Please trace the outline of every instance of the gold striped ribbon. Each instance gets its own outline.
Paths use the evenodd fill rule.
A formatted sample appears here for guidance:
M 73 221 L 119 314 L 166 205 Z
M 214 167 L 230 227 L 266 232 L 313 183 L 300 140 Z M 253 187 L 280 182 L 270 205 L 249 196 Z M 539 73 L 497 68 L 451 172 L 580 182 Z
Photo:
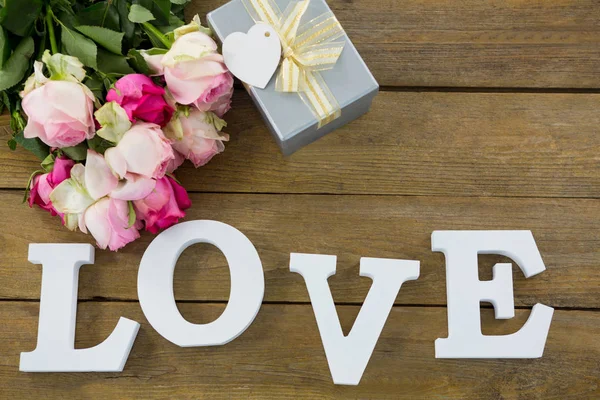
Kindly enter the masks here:
M 285 12 L 281 12 L 274 0 L 242 0 L 250 15 L 256 23 L 265 23 L 271 25 L 277 32 L 281 40 L 283 50 L 282 55 L 282 60 L 276 80 L 276 90 L 280 92 L 297 93 L 314 114 L 319 123 L 319 128 L 340 117 L 341 111 L 339 104 L 333 95 L 319 72 L 333 68 L 341 55 L 344 48 L 345 42 L 336 40 L 344 36 L 343 28 L 332 12 L 327 12 L 301 26 L 301 20 L 308 8 L 310 0 L 303 0 L 290 3 Z

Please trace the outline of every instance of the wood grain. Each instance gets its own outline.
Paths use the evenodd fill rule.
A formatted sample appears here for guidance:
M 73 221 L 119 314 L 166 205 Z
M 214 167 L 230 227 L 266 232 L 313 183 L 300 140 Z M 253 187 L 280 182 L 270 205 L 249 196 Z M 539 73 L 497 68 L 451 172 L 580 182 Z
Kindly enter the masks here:
M 45 212 L 21 205 L 21 190 L 0 190 L 0 398 L 154 399 L 353 399 L 538 399 L 600 399 L 600 112 L 600 60 L 600 0 L 483 1 L 479 0 L 327 0 L 383 88 L 370 114 L 286 159 L 282 157 L 253 104 L 242 90 L 235 93 L 234 109 L 227 117 L 232 138 L 225 153 L 198 171 L 186 164 L 178 173 L 183 185 L 195 193 L 188 219 L 215 219 L 231 224 L 247 235 L 257 248 L 265 269 L 266 301 L 253 325 L 239 338 L 224 347 L 181 349 L 159 336 L 146 321 L 137 302 L 137 273 L 142 254 L 154 236 L 148 234 L 119 253 L 96 251 L 96 264 L 81 269 L 76 347 L 91 347 L 106 339 L 122 315 L 143 324 L 123 374 L 30 374 L 18 372 L 19 352 L 35 349 L 42 268 L 26 261 L 30 242 L 91 242 L 91 237 L 69 232 Z M 431 252 L 431 232 L 446 229 L 531 229 L 548 270 L 528 280 L 513 266 L 516 318 L 497 322 L 491 309 L 482 309 L 484 335 L 515 333 L 524 324 L 535 302 L 557 307 L 543 358 L 535 360 L 435 360 L 434 339 L 447 336 L 444 256 Z M 337 274 L 329 280 L 344 332 L 348 333 L 370 287 L 370 279 L 358 277 L 361 256 L 421 260 L 421 277 L 403 286 L 359 387 L 333 385 L 303 278 L 289 271 L 289 252 L 338 255 Z M 193 323 L 208 323 L 221 315 L 230 292 L 229 274 L 224 256 L 210 245 L 197 245 L 185 251 L 175 270 L 175 291 L 182 314 Z M 22 189 L 40 162 L 20 148 L 15 153 L 0 145 L 0 189 Z M 194 0 L 187 11 L 204 15 L 228 0 Z M 490 279 L 493 265 L 508 259 L 481 255 L 479 273 L 482 280 Z M 8 116 L 0 116 L 0 142 L 8 140 Z
M 560 88 L 600 88 L 600 25 L 600 5 L 597 0 L 486 1 L 476 0 L 447 1 L 442 0 L 327 0 L 330 6 L 381 85 L 388 86 Z M 210 11 L 227 2 L 227 0 L 193 1 L 188 8 L 188 17 L 197 13 L 203 17 Z
M 234 109 L 227 117 L 232 140 L 223 154 L 218 156 L 207 166 L 197 170 L 187 164 L 176 173 L 187 190 L 205 192 L 357 194 L 560 197 L 600 197 L 600 95 L 574 94 L 505 94 L 384 92 L 378 96 L 370 113 L 288 158 L 282 156 L 254 106 L 245 92 L 237 92 L 234 101 Z M 0 146 L 0 164 L 4 166 L 0 179 L 0 188 L 22 188 L 39 163 L 34 156 L 23 150 L 12 152 L 4 146 Z
M 212 219 L 231 224 L 248 236 L 258 250 L 265 271 L 266 287 L 265 300 L 271 302 L 309 302 L 303 278 L 289 271 L 290 252 L 338 255 L 337 275 L 330 279 L 334 299 L 339 303 L 362 304 L 371 284 L 370 279 L 358 277 L 360 257 L 372 257 L 421 260 L 421 278 L 403 285 L 396 304 L 446 304 L 444 255 L 431 252 L 431 233 L 435 230 L 474 229 L 531 229 L 548 270 L 528 280 L 517 267 L 513 268 L 516 305 L 531 306 L 538 302 L 557 307 L 600 308 L 600 297 L 596 294 L 600 283 L 599 267 L 600 253 L 600 200 L 510 199 L 367 196 L 237 195 L 206 194 L 191 196 L 194 203 L 187 220 Z M 59 220 L 39 209 L 32 210 L 20 203 L 20 193 L 0 192 L 0 213 L 7 228 L 0 233 L 0 282 L 0 299 L 39 299 L 41 274 L 40 267 L 27 263 L 28 243 L 75 243 L 92 239 L 80 233 L 71 233 L 61 226 Z M 97 250 L 95 265 L 83 267 L 80 278 L 79 293 L 81 299 L 105 298 L 137 301 L 137 273 L 142 254 L 154 236 L 145 236 L 118 253 Z M 175 292 L 178 300 L 226 301 L 229 297 L 229 270 L 224 256 L 214 247 L 196 245 L 185 251 L 177 265 L 175 276 Z M 501 257 L 481 257 L 480 278 L 490 280 L 492 267 Z
M 600 377 L 598 373 L 600 354 L 600 312 L 555 311 L 543 358 L 528 360 L 439 360 L 434 358 L 434 339 L 447 336 L 446 310 L 442 308 L 394 307 L 359 386 L 337 386 L 333 385 L 311 307 L 307 305 L 264 305 L 255 321 L 243 335 L 226 346 L 207 348 L 180 348 L 166 341 L 149 326 L 136 303 L 85 303 L 79 305 L 76 347 L 91 347 L 103 341 L 114 328 L 120 315 L 143 323 L 123 373 L 26 374 L 18 372 L 19 353 L 35 348 L 38 305 L 34 303 L 0 303 L 0 320 L 11 322 L 0 324 L 0 382 L 5 398 L 22 398 L 25 392 L 29 398 L 128 399 L 233 399 L 245 398 L 258 399 L 347 399 L 351 398 L 404 399 L 456 398 L 465 399 L 567 398 L 590 399 L 600 397 Z M 519 311 L 511 321 L 494 321 L 492 310 L 483 310 L 484 334 L 506 334 L 518 331 L 528 317 L 530 311 Z M 178 307 L 188 320 L 198 323 L 210 322 L 220 315 L 224 305 L 182 304 Z M 345 332 L 349 331 L 358 312 L 358 306 L 339 306 L 338 311 Z

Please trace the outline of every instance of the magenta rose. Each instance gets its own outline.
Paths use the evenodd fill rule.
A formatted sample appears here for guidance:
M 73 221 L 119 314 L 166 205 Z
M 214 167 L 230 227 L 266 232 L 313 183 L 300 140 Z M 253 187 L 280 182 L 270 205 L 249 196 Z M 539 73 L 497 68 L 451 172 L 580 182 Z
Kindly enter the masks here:
M 165 89 L 157 85 L 147 76 L 139 74 L 131 74 L 122 78 L 115 83 L 115 88 L 110 90 L 107 95 L 106 101 L 109 102 L 113 101 L 119 104 L 126 112 L 131 122 L 138 120 L 156 124 L 163 127 L 170 121 L 175 110 L 167 102 L 164 97 L 165 93 Z
M 158 180 L 154 191 L 143 200 L 139 200 L 134 202 L 137 218 L 145 223 L 147 231 L 156 234 L 160 231 L 176 224 L 182 218 L 186 215 L 185 211 L 191 207 L 191 201 L 185 189 L 170 177 L 167 176 Z
M 36 204 L 43 209 L 50 212 L 52 216 L 60 215 L 62 219 L 63 215 L 55 209 L 50 199 L 50 195 L 54 188 L 64 181 L 70 178 L 70 174 L 71 170 L 75 164 L 75 162 L 67 158 L 58 157 L 55 161 L 52 172 L 36 176 L 33 180 L 30 187 L 30 192 L 28 202 L 30 207 L 32 207 Z
M 159 75 L 164 75 L 168 88 L 177 102 L 184 105 L 194 105 L 199 111 L 212 111 L 221 118 L 231 107 L 231 99 L 233 92 L 233 77 L 226 67 L 222 55 L 217 52 L 217 45 L 211 37 L 200 31 L 186 34 L 177 39 L 170 50 L 164 55 L 144 55 L 148 63 Z

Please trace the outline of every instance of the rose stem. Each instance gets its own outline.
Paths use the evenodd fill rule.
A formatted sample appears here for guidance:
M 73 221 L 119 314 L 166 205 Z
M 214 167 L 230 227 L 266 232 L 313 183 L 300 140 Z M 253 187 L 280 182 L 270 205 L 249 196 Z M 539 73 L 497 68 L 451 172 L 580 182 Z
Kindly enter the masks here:
M 167 49 L 171 49 L 172 43 L 166 38 L 164 34 L 158 30 L 158 29 L 148 22 L 145 22 L 141 25 L 146 29 L 147 33 L 152 33 L 157 39 L 161 41 L 161 43 L 165 45 Z
M 48 5 L 47 9 L 46 20 L 46 24 L 48 31 L 50 39 L 51 49 L 53 54 L 57 54 L 58 52 L 58 47 L 55 34 L 55 29 L 53 23 L 53 14 L 52 10 Z

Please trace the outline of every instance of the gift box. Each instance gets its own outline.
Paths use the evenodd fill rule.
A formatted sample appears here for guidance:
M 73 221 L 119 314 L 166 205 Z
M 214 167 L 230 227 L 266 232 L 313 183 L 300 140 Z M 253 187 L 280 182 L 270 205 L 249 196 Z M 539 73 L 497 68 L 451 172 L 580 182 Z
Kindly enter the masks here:
M 345 32 L 340 32 L 340 36 L 334 42 L 343 44 L 343 51 L 331 69 L 319 71 L 320 78 L 339 106 L 335 118 L 319 119 L 303 97 L 297 93 L 283 92 L 276 90 L 277 72 L 264 89 L 245 85 L 284 154 L 289 155 L 329 133 L 356 119 L 369 111 L 373 100 L 379 90 L 378 84 Z M 208 23 L 221 43 L 233 32 L 246 32 L 256 24 L 248 5 L 250 0 L 233 0 L 207 15 Z M 318 17 L 331 11 L 324 0 L 310 0 L 299 24 L 315 24 L 317 32 L 319 22 Z M 290 5 L 290 0 L 271 0 L 282 10 L 286 10 Z

